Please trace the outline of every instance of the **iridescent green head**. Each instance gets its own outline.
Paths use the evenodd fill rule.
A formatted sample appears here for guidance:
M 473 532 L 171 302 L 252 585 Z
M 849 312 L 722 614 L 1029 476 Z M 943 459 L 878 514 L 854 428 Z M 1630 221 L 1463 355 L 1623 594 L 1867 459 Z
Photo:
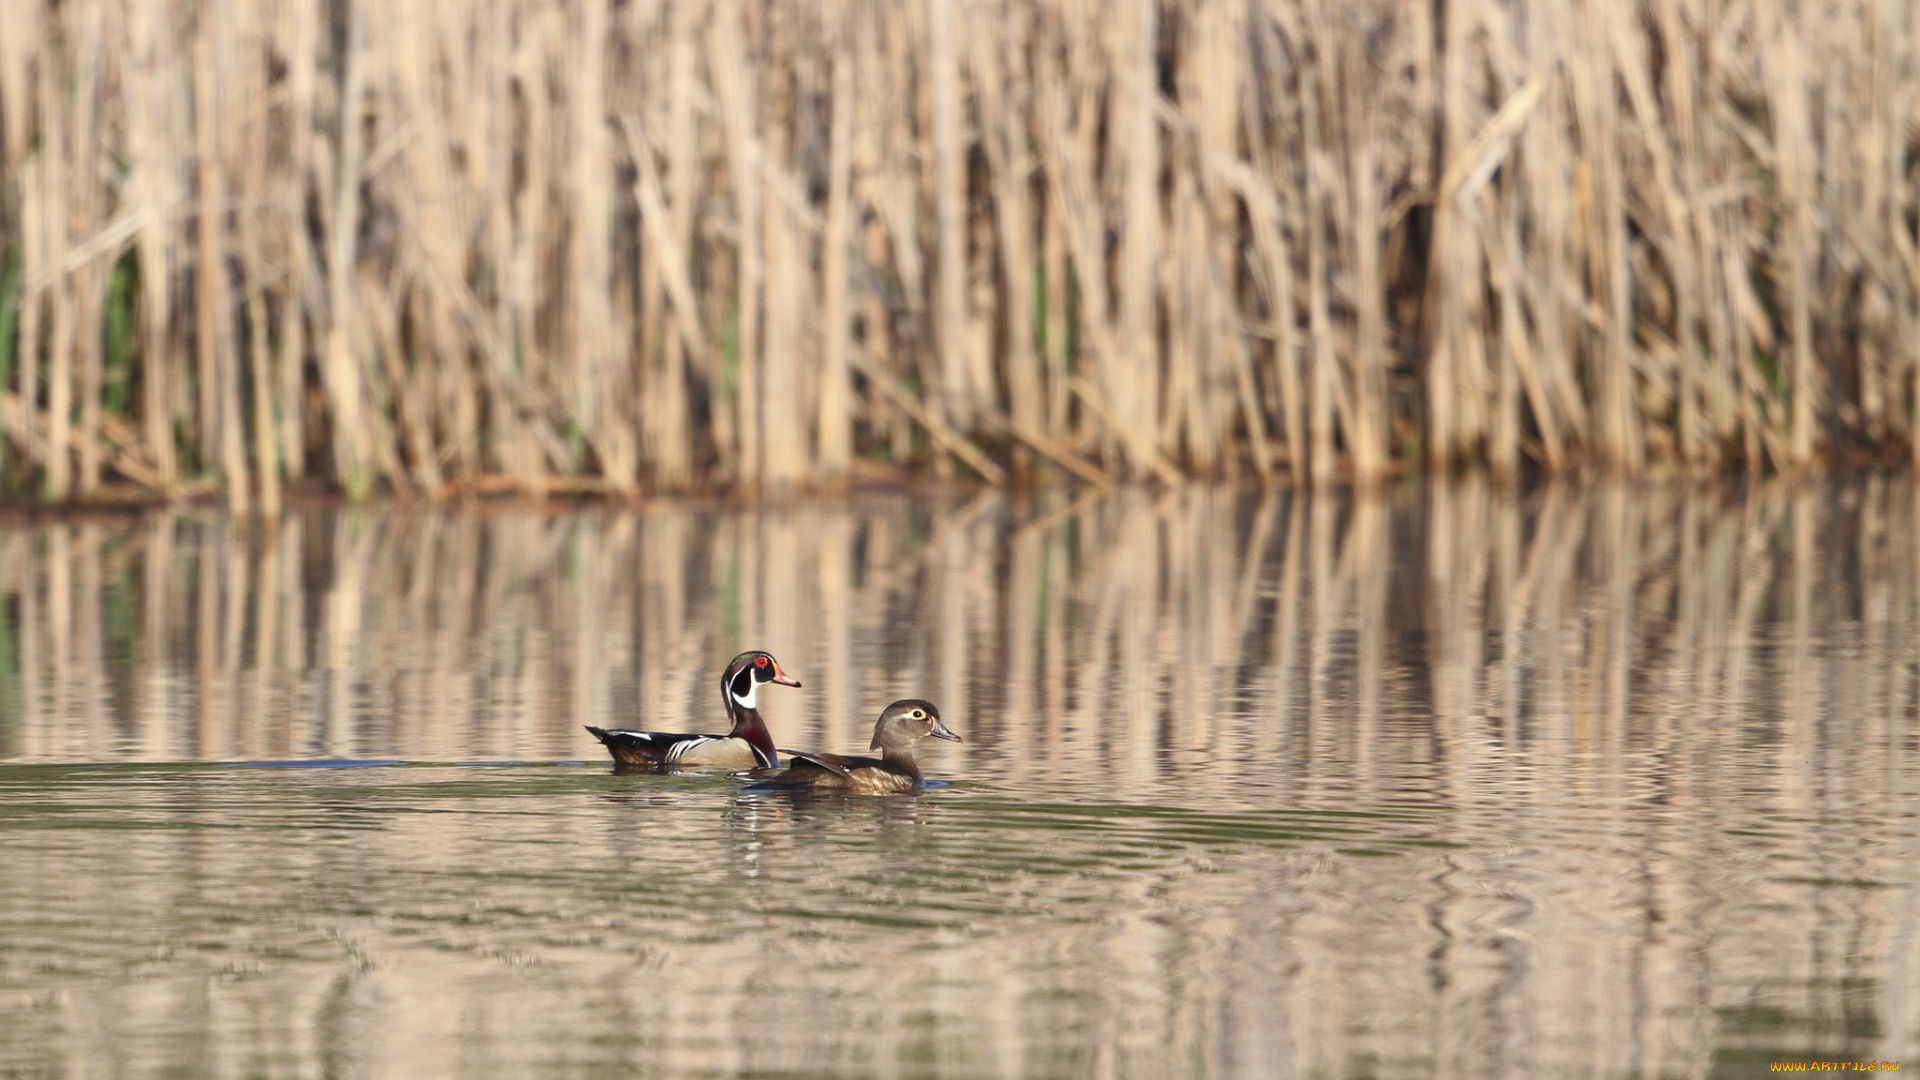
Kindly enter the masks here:
M 763 651 L 750 651 L 739 654 L 728 665 L 723 674 L 723 690 L 734 704 L 749 709 L 757 709 L 757 689 L 760 684 L 769 682 L 798 688 L 802 685 L 800 681 L 786 675 L 773 655 Z

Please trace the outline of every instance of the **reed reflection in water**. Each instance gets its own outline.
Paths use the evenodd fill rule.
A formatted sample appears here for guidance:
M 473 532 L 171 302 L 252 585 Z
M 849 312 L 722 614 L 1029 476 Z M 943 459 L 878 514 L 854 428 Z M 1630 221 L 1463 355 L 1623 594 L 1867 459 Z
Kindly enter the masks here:
M 251 535 L 217 512 L 15 527 L 0 535 L 0 1074 L 388 1075 L 1361 1076 L 1738 1076 L 1779 1057 L 1915 1059 L 1920 1002 L 1915 641 L 1920 639 L 1920 508 L 1905 481 L 1792 488 L 1550 487 L 1518 497 L 1474 481 L 1339 498 L 1209 489 L 1020 501 L 1003 494 L 742 511 L 312 509 Z M 914 800 L 743 799 L 729 777 L 613 777 L 581 724 L 714 728 L 719 664 L 748 646 L 769 647 L 807 687 L 762 698 L 780 745 L 861 749 L 880 704 L 907 693 L 932 697 L 967 743 L 928 751 L 928 773 L 955 783 Z M 206 769 L 183 762 L 385 758 L 445 765 L 349 770 Z

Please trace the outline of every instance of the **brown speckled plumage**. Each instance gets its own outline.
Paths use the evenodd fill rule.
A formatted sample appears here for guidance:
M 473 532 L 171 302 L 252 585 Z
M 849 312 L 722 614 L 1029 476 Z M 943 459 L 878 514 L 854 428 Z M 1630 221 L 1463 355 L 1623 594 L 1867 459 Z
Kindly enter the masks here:
M 962 739 L 944 726 L 934 705 L 922 699 L 904 699 L 887 706 L 876 723 L 871 748 L 882 752 L 879 757 L 781 751 L 792 759 L 788 769 L 764 783 L 762 787 L 820 791 L 834 790 L 860 794 L 883 794 L 913 790 L 925 785 L 914 755 L 914 744 L 929 735 L 958 742 Z

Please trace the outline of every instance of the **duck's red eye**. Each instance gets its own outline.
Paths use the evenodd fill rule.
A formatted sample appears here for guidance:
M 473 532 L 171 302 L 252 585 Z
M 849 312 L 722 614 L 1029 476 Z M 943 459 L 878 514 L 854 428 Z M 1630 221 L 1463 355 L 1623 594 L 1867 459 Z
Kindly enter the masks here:
M 755 660 L 756 666 L 764 668 L 767 664 L 767 659 L 764 657 L 760 657 Z

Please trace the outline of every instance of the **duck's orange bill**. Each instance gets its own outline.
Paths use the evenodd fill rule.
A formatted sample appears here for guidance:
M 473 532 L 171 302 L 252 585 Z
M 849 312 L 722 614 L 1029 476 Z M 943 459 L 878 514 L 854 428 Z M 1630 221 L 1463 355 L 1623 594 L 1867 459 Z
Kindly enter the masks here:
M 782 671 L 776 662 L 773 675 L 769 681 L 776 684 L 799 688 L 803 685 L 799 680 L 788 676 Z

